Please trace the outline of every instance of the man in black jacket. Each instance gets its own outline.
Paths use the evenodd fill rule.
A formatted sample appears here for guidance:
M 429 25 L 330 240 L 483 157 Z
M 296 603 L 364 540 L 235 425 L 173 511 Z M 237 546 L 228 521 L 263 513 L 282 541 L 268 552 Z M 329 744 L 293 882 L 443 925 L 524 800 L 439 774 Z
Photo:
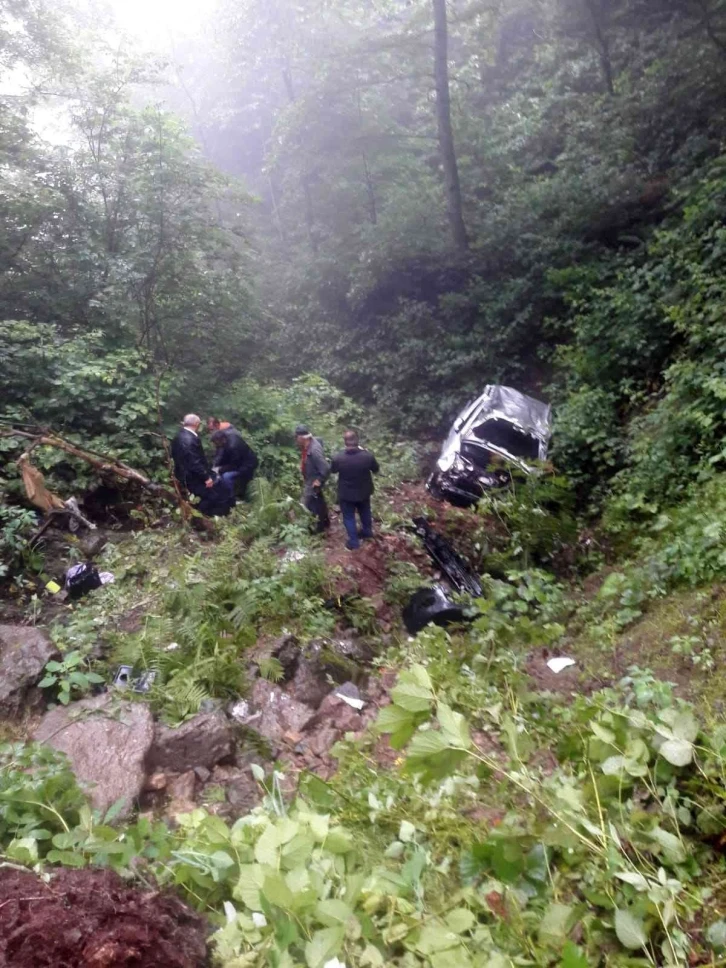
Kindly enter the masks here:
M 171 449 L 174 462 L 174 473 L 180 485 L 199 498 L 198 511 L 207 516 L 227 516 L 231 505 L 226 487 L 221 481 L 215 481 L 198 435 L 201 420 L 196 414 L 190 414 L 184 417 L 181 429 L 172 442 Z
M 356 550 L 360 545 L 360 537 L 367 539 L 373 537 L 370 499 L 374 491 L 373 474 L 379 472 L 379 466 L 373 454 L 359 445 L 359 437 L 355 431 L 349 430 L 344 433 L 345 449 L 334 457 L 331 464 L 331 473 L 338 473 L 338 499 L 348 537 L 346 547 L 350 550 Z M 360 517 L 361 531 L 359 536 L 356 520 L 356 511 Z
M 236 489 L 241 498 L 244 499 L 247 487 L 254 475 L 258 462 L 257 456 L 236 428 L 231 426 L 227 429 L 214 431 L 211 438 L 217 449 L 214 461 L 215 468 L 227 488 L 230 500 L 234 503 Z

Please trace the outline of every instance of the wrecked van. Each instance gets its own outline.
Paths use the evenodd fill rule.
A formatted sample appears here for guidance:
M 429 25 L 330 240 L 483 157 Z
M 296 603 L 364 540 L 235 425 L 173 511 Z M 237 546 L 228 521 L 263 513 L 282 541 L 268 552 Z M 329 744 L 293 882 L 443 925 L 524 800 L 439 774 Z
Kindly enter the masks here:
M 551 431 L 551 407 L 510 387 L 489 385 L 478 399 L 467 406 L 455 420 L 427 486 L 435 497 L 462 506 L 472 505 L 488 491 L 507 486 L 511 480 L 511 467 L 517 468 L 527 474 L 532 473 L 534 462 L 546 460 Z

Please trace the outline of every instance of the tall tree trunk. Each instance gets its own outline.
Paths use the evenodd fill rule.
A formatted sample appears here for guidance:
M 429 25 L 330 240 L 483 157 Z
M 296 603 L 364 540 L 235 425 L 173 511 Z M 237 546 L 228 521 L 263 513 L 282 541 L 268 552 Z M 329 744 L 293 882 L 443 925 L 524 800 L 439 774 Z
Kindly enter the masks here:
M 309 242 L 314 253 L 318 254 L 318 245 L 314 227 L 314 213 L 309 173 L 305 169 L 301 176 L 301 184 L 305 205 L 305 216 Z M 292 104 L 296 102 L 296 95 L 291 70 L 289 65 L 284 68 L 282 73 L 284 86 L 290 103 Z
M 460 182 L 451 121 L 450 94 L 448 64 L 448 38 L 446 0 L 433 0 L 435 35 L 434 59 L 437 117 L 439 144 L 443 166 L 448 215 L 453 242 L 457 249 L 465 252 L 468 248 L 468 238 L 463 217 Z

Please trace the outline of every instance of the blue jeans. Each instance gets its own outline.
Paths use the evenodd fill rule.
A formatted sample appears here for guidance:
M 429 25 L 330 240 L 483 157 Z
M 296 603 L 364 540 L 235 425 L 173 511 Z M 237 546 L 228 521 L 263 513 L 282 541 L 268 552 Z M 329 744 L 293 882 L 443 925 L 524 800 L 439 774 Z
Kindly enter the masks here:
M 226 488 L 229 495 L 230 499 L 234 500 L 235 496 L 235 482 L 240 475 L 240 471 L 229 471 L 221 474 L 221 480 Z
M 355 502 L 341 501 L 340 506 L 344 524 L 348 535 L 348 546 L 352 548 L 359 548 L 360 542 L 357 528 L 356 511 L 360 517 L 361 527 L 361 537 L 368 538 L 373 536 L 373 529 L 370 499 L 366 500 Z

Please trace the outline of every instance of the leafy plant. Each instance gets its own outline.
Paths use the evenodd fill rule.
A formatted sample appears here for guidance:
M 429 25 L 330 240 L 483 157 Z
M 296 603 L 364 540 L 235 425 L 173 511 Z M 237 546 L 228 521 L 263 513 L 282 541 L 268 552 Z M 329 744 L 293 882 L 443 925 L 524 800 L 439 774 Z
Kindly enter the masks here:
M 66 654 L 60 661 L 50 660 L 45 667 L 45 675 L 39 683 L 40 688 L 55 690 L 58 701 L 66 706 L 70 701 L 86 694 L 95 685 L 105 681 L 103 676 L 88 670 L 88 659 L 79 651 L 73 651 Z

